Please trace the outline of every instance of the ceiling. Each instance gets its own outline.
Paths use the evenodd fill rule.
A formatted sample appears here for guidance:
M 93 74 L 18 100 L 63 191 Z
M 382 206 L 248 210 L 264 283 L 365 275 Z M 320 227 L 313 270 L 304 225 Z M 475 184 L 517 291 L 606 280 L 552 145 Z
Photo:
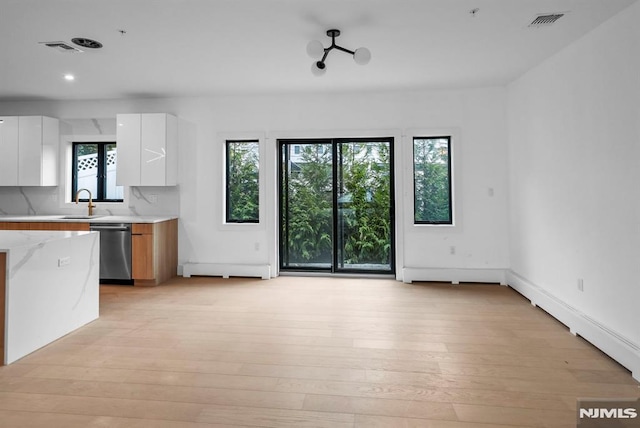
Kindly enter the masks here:
M 0 0 L 0 101 L 97 99 L 187 96 L 208 96 L 218 94 L 270 94 L 300 92 L 371 91 L 456 88 L 506 84 L 637 0 Z M 325 30 L 339 28 L 342 32 L 336 43 L 352 51 L 363 45 L 371 50 L 372 60 L 367 66 L 358 66 L 348 54 L 333 50 L 327 60 L 327 73 L 320 78 L 311 74 L 312 59 L 306 55 L 306 44 L 316 38 L 327 47 L 330 43 Z M 102 43 L 104 48 L 74 54 L 59 52 L 38 43 L 53 41 L 71 42 L 74 37 L 94 39 Z M 554 25 L 530 29 L 529 24 L 538 14 L 566 12 Z M 65 73 L 75 74 L 75 82 L 62 79 Z

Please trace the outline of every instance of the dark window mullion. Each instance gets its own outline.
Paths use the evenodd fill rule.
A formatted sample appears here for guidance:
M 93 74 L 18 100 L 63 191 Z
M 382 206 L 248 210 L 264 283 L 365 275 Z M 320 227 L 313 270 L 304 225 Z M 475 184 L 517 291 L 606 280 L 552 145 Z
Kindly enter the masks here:
M 231 167 L 232 141 L 226 141 L 225 148 L 225 163 L 226 161 L 225 170 L 225 220 L 227 223 L 232 222 L 231 191 L 231 177 L 232 179 Z
M 74 201 L 76 193 L 78 189 L 78 173 L 77 169 L 78 163 L 77 149 L 78 143 L 73 143 L 72 148 L 72 177 L 71 200 Z
M 331 270 L 335 273 L 338 268 L 342 266 L 341 259 L 344 260 L 342 252 L 338 250 L 339 245 L 336 245 L 341 237 L 339 233 L 338 224 L 339 219 L 338 210 L 339 193 L 343 185 L 342 168 L 343 156 L 341 143 L 338 147 L 338 143 L 335 139 L 331 140 L 332 160 L 332 177 L 332 197 L 333 211 L 332 209 L 333 223 L 332 231 L 333 235 L 332 240 L 334 244 L 332 252 L 333 260 Z
M 105 144 L 98 144 L 98 152 L 97 185 L 97 191 L 96 200 L 105 200 L 105 192 L 106 170 L 106 155 Z

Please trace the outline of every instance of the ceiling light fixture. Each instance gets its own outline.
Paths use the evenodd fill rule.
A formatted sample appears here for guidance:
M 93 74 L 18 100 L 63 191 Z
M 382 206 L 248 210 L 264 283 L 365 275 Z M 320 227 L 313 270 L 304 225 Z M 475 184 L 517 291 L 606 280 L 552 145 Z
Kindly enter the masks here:
M 312 64 L 311 70 L 314 75 L 319 76 L 323 75 L 326 71 L 326 66 L 325 62 L 328 55 L 331 50 L 336 49 L 352 55 L 356 63 L 362 65 L 367 64 L 371 58 L 371 53 L 368 48 L 363 47 L 359 48 L 354 51 L 349 50 L 335 44 L 335 38 L 340 35 L 340 31 L 336 29 L 329 29 L 326 34 L 332 39 L 332 43 L 328 48 L 324 48 L 323 44 L 320 41 L 316 40 L 309 42 L 307 46 L 307 52 L 310 57 L 319 60 Z
M 70 81 L 74 81 L 75 79 L 74 75 L 70 74 L 65 74 L 64 77 L 65 80 Z

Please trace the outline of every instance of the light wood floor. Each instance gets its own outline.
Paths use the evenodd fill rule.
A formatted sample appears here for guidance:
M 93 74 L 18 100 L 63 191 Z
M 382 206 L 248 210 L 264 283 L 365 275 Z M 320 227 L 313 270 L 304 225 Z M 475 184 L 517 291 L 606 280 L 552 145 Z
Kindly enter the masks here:
M 575 427 L 577 397 L 639 397 L 639 387 L 628 372 L 579 337 L 572 336 L 565 327 L 511 289 L 494 285 L 404 284 L 391 280 L 281 277 L 273 280 L 203 278 L 177 279 L 156 288 L 102 286 L 100 319 L 11 365 L 0 368 L 0 427 L 24 427 L 193 428 L 237 426 L 263 427 L 392 428 L 435 427 Z

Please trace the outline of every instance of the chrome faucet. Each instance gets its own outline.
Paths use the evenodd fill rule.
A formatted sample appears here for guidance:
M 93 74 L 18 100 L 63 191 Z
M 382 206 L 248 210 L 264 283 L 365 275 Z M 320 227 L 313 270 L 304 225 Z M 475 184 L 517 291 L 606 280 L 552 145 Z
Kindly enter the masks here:
M 79 202 L 79 196 L 80 192 L 85 191 L 87 191 L 89 194 L 88 211 L 88 215 L 89 217 L 93 215 L 93 208 L 97 207 L 92 202 L 92 195 L 90 190 L 85 188 L 84 188 L 77 190 L 75 197 L 75 203 L 78 204 Z

